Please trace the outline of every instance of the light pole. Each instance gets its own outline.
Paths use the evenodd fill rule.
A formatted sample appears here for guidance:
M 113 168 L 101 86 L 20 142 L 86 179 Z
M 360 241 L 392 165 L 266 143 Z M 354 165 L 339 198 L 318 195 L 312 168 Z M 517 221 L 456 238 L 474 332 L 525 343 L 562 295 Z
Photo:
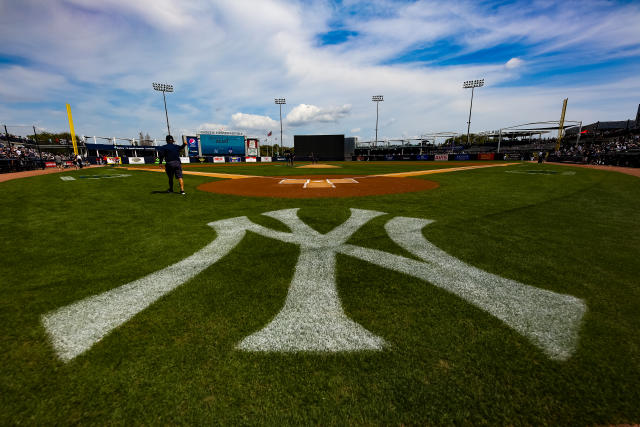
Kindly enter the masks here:
M 469 134 L 470 128 L 471 115 L 473 100 L 474 88 L 484 86 L 484 79 L 480 79 L 482 80 L 477 80 L 465 81 L 463 84 L 463 88 L 471 88 L 472 90 L 470 108 L 468 123 L 467 136 L 467 144 L 470 145 L 470 132 Z
M 376 118 L 375 143 L 375 147 L 377 147 L 378 137 L 378 112 L 379 102 L 383 102 L 383 97 L 382 95 L 372 96 L 372 101 L 377 103 L 376 104 Z
M 275 98 L 275 104 L 279 105 L 280 107 L 280 118 L 281 136 L 280 140 L 281 142 L 281 146 L 283 149 L 283 137 L 282 118 L 282 105 L 285 104 L 286 104 L 286 102 L 285 98 Z M 279 151 L 278 154 L 279 156 Z
M 154 90 L 163 92 L 163 96 L 165 111 L 166 119 L 167 123 L 168 135 L 171 135 L 170 130 L 167 111 L 166 102 L 165 92 L 173 92 L 173 86 L 168 84 L 154 83 L 153 82 L 153 86 Z

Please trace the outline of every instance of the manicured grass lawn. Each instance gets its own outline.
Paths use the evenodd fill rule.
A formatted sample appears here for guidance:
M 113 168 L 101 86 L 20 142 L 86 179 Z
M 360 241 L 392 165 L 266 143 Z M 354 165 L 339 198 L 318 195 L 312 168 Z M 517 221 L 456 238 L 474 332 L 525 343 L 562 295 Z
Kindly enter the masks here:
M 622 174 L 550 165 L 519 164 L 511 166 L 424 176 L 441 184 L 439 188 L 426 192 L 344 199 L 277 199 L 228 196 L 196 191 L 196 186 L 214 178 L 185 176 L 187 196 L 152 193 L 167 188 L 164 174 L 108 168 L 65 172 L 76 181 L 63 181 L 55 174 L 0 183 L 0 218 L 4 239 L 0 254 L 0 424 L 218 424 L 512 424 L 587 425 L 640 423 L 640 179 Z M 396 215 L 435 220 L 422 234 L 437 247 L 477 268 L 533 286 L 582 299 L 587 306 L 575 353 L 567 361 L 555 361 L 503 322 L 453 295 L 426 282 L 343 255 L 337 255 L 337 289 L 346 315 L 387 342 L 385 350 L 348 353 L 251 353 L 234 349 L 242 339 L 264 327 L 283 307 L 300 248 L 251 233 L 227 256 L 134 317 L 68 364 L 59 360 L 40 321 L 42 314 L 133 281 L 177 262 L 201 249 L 216 237 L 208 222 L 245 215 L 263 226 L 286 231 L 286 226 L 261 213 L 299 207 L 299 217 L 319 232 L 328 232 L 348 219 L 350 207 L 386 212 L 355 232 L 349 243 L 412 258 L 386 235 L 384 224 Z M 282 165 L 226 165 L 211 170 L 256 175 L 367 174 L 419 170 L 437 166 L 434 162 L 399 164 L 338 163 L 342 169 L 292 169 Z M 129 174 L 121 178 L 83 179 L 79 176 Z M 509 173 L 548 170 L 549 174 Z

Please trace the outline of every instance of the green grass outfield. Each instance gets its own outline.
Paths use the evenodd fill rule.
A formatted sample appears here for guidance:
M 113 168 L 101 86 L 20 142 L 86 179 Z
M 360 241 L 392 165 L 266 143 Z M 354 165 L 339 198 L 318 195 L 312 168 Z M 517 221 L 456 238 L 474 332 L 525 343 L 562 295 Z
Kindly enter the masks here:
M 107 168 L 65 172 L 0 183 L 2 240 L 0 258 L 0 424 L 370 424 L 598 425 L 640 422 L 640 179 L 620 173 L 530 163 L 417 177 L 439 182 L 439 189 L 395 195 L 331 199 L 282 199 L 241 197 L 200 192 L 195 187 L 214 178 L 186 175 L 186 196 L 152 193 L 166 188 L 165 174 Z M 389 238 L 383 225 L 396 216 L 432 219 L 422 234 L 444 251 L 482 270 L 532 286 L 580 298 L 587 306 L 575 352 L 567 361 L 551 360 L 543 351 L 501 321 L 452 294 L 423 281 L 343 255 L 337 255 L 337 289 L 346 315 L 388 343 L 384 350 L 347 353 L 255 353 L 236 350 L 236 343 L 267 325 L 283 306 L 300 251 L 298 246 L 249 233 L 230 254 L 125 323 L 80 356 L 66 363 L 58 359 L 40 319 L 43 314 L 130 282 L 183 260 L 217 237 L 208 222 L 246 215 L 254 222 L 283 231 L 287 227 L 260 213 L 298 207 L 300 218 L 323 234 L 347 220 L 350 207 L 389 213 L 367 222 L 348 242 L 412 258 Z M 450 166 L 431 163 L 353 163 L 341 169 L 293 169 L 276 165 L 221 166 L 205 170 L 256 175 L 371 174 Z M 104 179 L 80 179 L 118 173 L 130 176 Z M 60 176 L 75 176 L 76 181 L 62 181 Z

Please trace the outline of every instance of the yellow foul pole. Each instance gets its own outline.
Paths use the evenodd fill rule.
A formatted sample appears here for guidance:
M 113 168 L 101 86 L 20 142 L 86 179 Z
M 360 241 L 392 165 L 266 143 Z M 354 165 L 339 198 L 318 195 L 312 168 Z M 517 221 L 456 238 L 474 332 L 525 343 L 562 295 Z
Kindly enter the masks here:
M 78 154 L 78 150 L 72 117 L 72 116 L 70 104 L 66 104 L 66 106 L 68 117 L 72 142 L 74 151 L 74 154 L 76 155 Z
M 562 109 L 561 116 L 559 123 L 558 135 L 556 147 L 556 151 L 558 151 L 560 146 L 563 135 L 563 130 L 565 118 L 565 115 L 567 106 L 568 98 L 563 99 L 563 105 Z

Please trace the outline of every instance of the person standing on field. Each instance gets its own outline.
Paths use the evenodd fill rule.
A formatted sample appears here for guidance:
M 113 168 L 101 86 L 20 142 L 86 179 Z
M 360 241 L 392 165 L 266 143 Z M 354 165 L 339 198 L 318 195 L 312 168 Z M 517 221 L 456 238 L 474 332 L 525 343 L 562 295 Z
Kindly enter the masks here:
M 166 140 L 167 144 L 158 149 L 160 167 L 162 168 L 163 160 L 166 160 L 165 172 L 168 174 L 169 186 L 167 193 L 173 193 L 173 180 L 174 176 L 179 179 L 180 189 L 180 194 L 185 196 L 183 177 L 183 173 L 180 158 L 180 152 L 187 144 L 183 142 L 182 146 L 176 146 L 174 143 L 174 139 L 171 135 L 167 135 Z

